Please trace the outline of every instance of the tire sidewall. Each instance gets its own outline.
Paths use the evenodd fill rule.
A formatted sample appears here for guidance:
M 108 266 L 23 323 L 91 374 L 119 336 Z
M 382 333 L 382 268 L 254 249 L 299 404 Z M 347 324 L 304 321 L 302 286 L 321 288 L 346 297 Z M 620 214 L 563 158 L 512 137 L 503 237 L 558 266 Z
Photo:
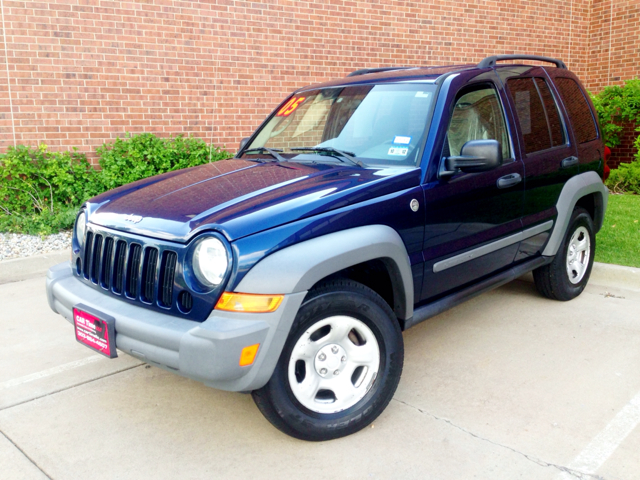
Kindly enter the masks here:
M 402 368 L 403 349 L 402 336 L 396 320 L 389 318 L 389 312 L 381 305 L 364 295 L 350 290 L 321 293 L 305 302 L 300 309 L 272 377 L 266 387 L 278 414 L 294 431 L 292 435 L 309 440 L 325 440 L 347 435 L 363 428 L 376 418 L 387 405 L 396 389 Z M 376 338 L 380 349 L 380 365 L 374 384 L 364 397 L 351 407 L 342 411 L 330 414 L 322 414 L 309 410 L 300 403 L 292 392 L 289 382 L 288 370 L 292 350 L 300 336 L 315 323 L 328 317 L 338 315 L 350 316 L 361 321 L 371 329 Z
M 559 283 L 562 296 L 568 298 L 574 298 L 582 293 L 588 282 L 593 265 L 596 247 L 596 240 L 594 231 L 593 222 L 589 214 L 584 209 L 576 209 L 573 214 L 566 234 L 557 256 L 558 260 L 555 273 L 560 281 Z M 575 284 L 570 281 L 566 266 L 569 242 L 573 234 L 580 227 L 585 227 L 589 235 L 590 243 L 590 256 L 588 262 L 587 269 L 583 277 L 579 282 Z

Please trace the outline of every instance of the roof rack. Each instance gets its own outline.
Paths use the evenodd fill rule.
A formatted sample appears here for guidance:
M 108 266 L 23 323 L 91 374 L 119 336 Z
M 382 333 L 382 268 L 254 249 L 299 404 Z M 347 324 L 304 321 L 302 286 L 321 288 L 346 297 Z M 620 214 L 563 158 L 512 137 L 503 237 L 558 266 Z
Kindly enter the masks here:
M 482 60 L 477 66 L 479 68 L 485 68 L 494 67 L 497 61 L 508 60 L 529 60 L 542 61 L 552 63 L 556 65 L 556 67 L 563 69 L 567 69 L 565 63 L 561 60 L 548 57 L 532 55 L 510 54 L 505 55 L 496 55 L 487 57 Z
M 378 68 L 370 68 L 360 69 L 352 72 L 347 75 L 347 77 L 357 76 L 366 74 L 383 72 L 387 71 L 411 69 L 416 67 L 382 67 Z

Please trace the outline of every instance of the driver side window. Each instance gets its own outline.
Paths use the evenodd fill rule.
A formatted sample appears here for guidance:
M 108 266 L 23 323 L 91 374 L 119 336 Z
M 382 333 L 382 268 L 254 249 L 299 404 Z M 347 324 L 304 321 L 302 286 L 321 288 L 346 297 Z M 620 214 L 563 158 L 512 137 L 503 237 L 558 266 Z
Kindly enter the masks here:
M 491 139 L 496 140 L 501 144 L 503 159 L 511 158 L 510 146 L 502 108 L 499 98 L 494 88 L 487 86 L 463 90 L 456 101 L 448 128 L 445 146 L 449 151 L 450 156 L 459 156 L 462 148 L 465 143 L 472 140 Z

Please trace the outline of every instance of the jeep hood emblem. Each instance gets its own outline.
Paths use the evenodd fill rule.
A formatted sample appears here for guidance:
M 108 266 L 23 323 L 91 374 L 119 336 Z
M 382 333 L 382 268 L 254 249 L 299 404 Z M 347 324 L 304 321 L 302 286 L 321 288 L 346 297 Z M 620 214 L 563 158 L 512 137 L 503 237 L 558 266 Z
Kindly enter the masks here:
M 137 223 L 139 222 L 144 218 L 142 217 L 143 216 L 130 214 L 125 217 L 125 221 L 128 222 L 133 223 Z

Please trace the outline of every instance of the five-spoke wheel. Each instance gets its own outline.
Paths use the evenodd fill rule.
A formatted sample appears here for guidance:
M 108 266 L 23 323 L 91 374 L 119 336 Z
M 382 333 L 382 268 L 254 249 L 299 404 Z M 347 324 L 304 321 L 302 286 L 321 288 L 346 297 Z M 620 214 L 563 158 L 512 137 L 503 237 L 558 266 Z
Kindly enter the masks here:
M 404 354 L 402 336 L 398 321 L 388 304 L 375 292 L 362 284 L 346 279 L 327 282 L 310 291 L 299 311 L 272 377 L 264 387 L 251 393 L 257 405 L 270 422 L 288 435 L 307 440 L 326 440 L 351 434 L 370 424 L 384 409 L 393 396 L 401 374 Z
M 552 262 L 533 271 L 536 287 L 541 294 L 549 298 L 565 301 L 575 298 L 583 291 L 588 281 L 593 263 L 593 259 L 595 251 L 595 238 L 593 221 L 589 213 L 581 207 L 576 207 L 572 215 L 563 241 L 557 253 Z
M 374 333 L 364 322 L 352 317 L 337 315 L 317 322 L 300 336 L 293 349 L 289 360 L 288 379 L 295 398 L 305 407 L 317 413 L 336 413 L 351 407 L 360 401 L 371 388 L 377 375 L 380 364 L 380 349 Z

